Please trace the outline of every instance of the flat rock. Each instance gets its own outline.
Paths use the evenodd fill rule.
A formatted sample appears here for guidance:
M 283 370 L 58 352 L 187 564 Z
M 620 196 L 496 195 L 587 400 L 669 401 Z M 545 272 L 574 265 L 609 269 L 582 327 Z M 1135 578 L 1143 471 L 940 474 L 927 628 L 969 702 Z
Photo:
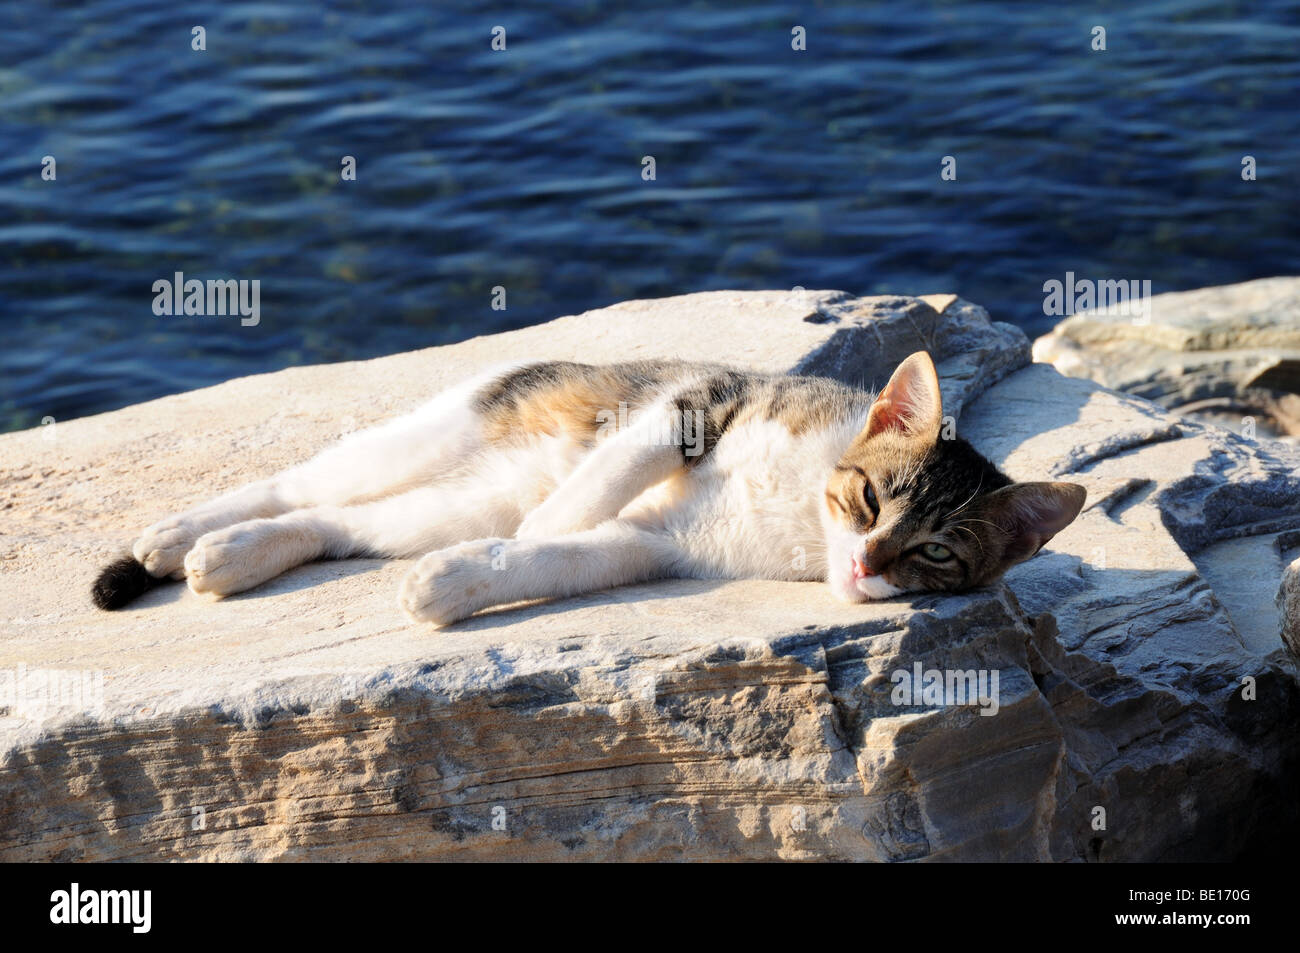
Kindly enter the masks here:
M 0 586 L 0 860 L 208 859 L 213 860 L 587 859 L 1092 860 L 1220 859 L 1263 850 L 1296 827 L 1299 691 L 1283 624 L 1295 602 L 1270 602 L 1263 625 L 1227 596 L 1231 560 L 1264 558 L 1215 548 L 1255 539 L 1281 567 L 1300 523 L 1297 451 L 1275 442 L 1266 447 L 1028 362 L 1025 336 L 954 296 L 853 298 L 841 292 L 711 293 L 625 304 L 506 334 L 366 362 L 290 369 L 0 438 L 4 515 Z M 814 583 L 672 581 L 488 612 L 443 631 L 410 624 L 397 609 L 395 590 L 409 563 L 354 560 L 305 566 L 248 593 L 212 604 L 170 584 L 112 615 L 91 609 L 87 591 L 97 569 L 152 520 L 304 458 L 346 432 L 408 409 L 449 383 L 497 361 L 536 357 L 599 361 L 674 356 L 828 374 L 856 384 L 879 385 L 908 352 L 931 349 L 958 429 L 1018 479 L 1068 478 L 1089 486 L 1088 510 L 1044 551 L 990 589 L 845 607 Z M 986 676 L 984 701 L 897 697 L 899 673 Z
M 1300 556 L 1286 568 L 1276 599 L 1283 621 L 1283 639 L 1293 653 L 1300 657 Z M 1300 533 L 1292 540 L 1295 547 L 1300 548 Z
M 1266 436 L 1300 436 L 1300 292 L 1300 277 L 1278 277 L 1225 286 L 1152 296 L 1148 315 L 1125 315 L 1116 309 L 1082 312 L 1066 319 L 1034 343 L 1034 360 L 1050 363 L 1067 375 L 1089 378 L 1114 389 L 1141 396 L 1182 414 L 1191 414 L 1238 431 L 1248 427 Z

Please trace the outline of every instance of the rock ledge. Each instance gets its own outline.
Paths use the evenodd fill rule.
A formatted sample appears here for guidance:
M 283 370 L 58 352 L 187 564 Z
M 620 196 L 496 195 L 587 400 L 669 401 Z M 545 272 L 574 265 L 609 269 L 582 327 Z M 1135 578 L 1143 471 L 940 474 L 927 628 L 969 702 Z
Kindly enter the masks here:
M 0 860 L 536 859 L 1150 860 L 1221 859 L 1267 848 L 1296 827 L 1300 698 L 1290 646 L 1296 647 L 1297 564 L 1291 566 L 1286 598 L 1260 605 L 1232 585 L 1240 559 L 1278 583 L 1300 531 L 1300 452 L 1181 419 L 1149 403 L 1028 363 L 1028 340 L 961 299 L 721 292 L 623 304 L 512 333 L 360 363 L 290 369 L 0 439 L 7 507 L 0 595 L 0 691 L 11 689 L 0 715 Z M 843 607 L 819 585 L 678 581 L 487 613 L 441 633 L 408 624 L 394 605 L 404 563 L 353 561 L 312 565 L 213 606 L 170 584 L 116 615 L 93 610 L 86 595 L 95 570 L 142 526 L 172 511 L 305 457 L 346 431 L 402 411 L 479 366 L 520 357 L 607 359 L 699 355 L 773 371 L 804 370 L 878 386 L 904 355 L 922 347 L 935 354 L 958 429 L 1016 478 L 1069 478 L 1089 487 L 1089 509 L 1045 551 L 989 591 Z M 996 714 L 923 696 L 897 702 L 898 673 L 997 673 Z

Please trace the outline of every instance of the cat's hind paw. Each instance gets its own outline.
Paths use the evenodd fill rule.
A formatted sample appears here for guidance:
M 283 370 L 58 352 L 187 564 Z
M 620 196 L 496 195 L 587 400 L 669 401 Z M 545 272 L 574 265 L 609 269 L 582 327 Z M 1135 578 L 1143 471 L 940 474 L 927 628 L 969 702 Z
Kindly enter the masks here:
M 600 521 L 590 514 L 572 506 L 567 506 L 551 497 L 525 516 L 516 531 L 515 538 L 521 540 L 544 540 L 582 531 L 595 525 Z
M 306 548 L 300 538 L 286 531 L 273 520 L 264 519 L 248 521 L 207 533 L 199 538 L 184 558 L 184 568 L 189 588 L 197 594 L 219 597 L 245 591 L 310 558 L 310 554 L 298 551 Z
M 465 543 L 430 553 L 421 558 L 401 582 L 398 603 L 412 621 L 445 626 L 470 616 L 479 609 L 494 604 L 497 600 L 493 597 L 495 561 L 506 541 L 498 539 L 485 539 Z

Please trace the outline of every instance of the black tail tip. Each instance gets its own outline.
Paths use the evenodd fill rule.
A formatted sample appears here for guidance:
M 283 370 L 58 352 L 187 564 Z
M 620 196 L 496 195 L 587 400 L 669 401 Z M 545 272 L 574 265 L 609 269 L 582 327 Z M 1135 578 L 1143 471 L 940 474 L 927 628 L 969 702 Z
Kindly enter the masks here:
M 150 575 L 143 565 L 128 555 L 116 561 L 103 569 L 93 585 L 92 593 L 93 601 L 98 608 L 105 610 L 114 610 L 124 606 L 163 581 Z

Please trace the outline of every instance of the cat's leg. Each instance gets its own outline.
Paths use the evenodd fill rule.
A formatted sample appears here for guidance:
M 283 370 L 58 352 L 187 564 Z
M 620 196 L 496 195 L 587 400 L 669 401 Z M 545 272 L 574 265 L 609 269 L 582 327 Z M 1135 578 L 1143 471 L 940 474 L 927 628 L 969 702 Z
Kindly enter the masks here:
M 398 493 L 456 472 L 477 450 L 482 428 L 472 402 L 474 392 L 498 369 L 445 391 L 419 409 L 374 428 L 352 434 L 310 460 L 267 479 L 261 480 L 149 526 L 133 545 L 133 556 L 152 576 L 181 575 L 184 558 L 204 534 L 250 520 L 274 518 L 305 507 L 329 505 L 338 506 Z
M 460 620 L 483 608 L 535 598 L 560 598 L 637 582 L 674 577 L 680 573 L 684 556 L 668 536 L 626 520 L 609 520 L 590 530 L 548 539 L 481 539 L 433 552 L 423 557 L 402 581 L 398 602 L 412 620 L 445 625 Z
M 275 517 L 245 521 L 203 534 L 183 560 L 190 588 L 197 593 L 224 596 L 249 589 L 294 567 L 319 559 L 364 556 L 397 558 L 411 557 L 466 539 L 513 532 L 523 513 L 510 494 L 488 486 L 465 485 L 421 488 L 373 502 L 352 506 L 324 506 L 295 510 Z
M 158 577 L 172 575 L 178 578 L 183 576 L 183 560 L 198 538 L 208 531 L 249 519 L 271 517 L 286 511 L 289 507 L 276 491 L 274 478 L 253 483 L 155 523 L 145 529 L 132 546 L 133 557 L 152 575 Z
M 543 502 L 526 516 L 516 535 L 521 539 L 543 539 L 589 529 L 617 516 L 624 507 L 648 488 L 682 470 L 685 463 L 680 415 L 672 402 L 662 401 L 641 412 L 634 423 L 601 441 Z

